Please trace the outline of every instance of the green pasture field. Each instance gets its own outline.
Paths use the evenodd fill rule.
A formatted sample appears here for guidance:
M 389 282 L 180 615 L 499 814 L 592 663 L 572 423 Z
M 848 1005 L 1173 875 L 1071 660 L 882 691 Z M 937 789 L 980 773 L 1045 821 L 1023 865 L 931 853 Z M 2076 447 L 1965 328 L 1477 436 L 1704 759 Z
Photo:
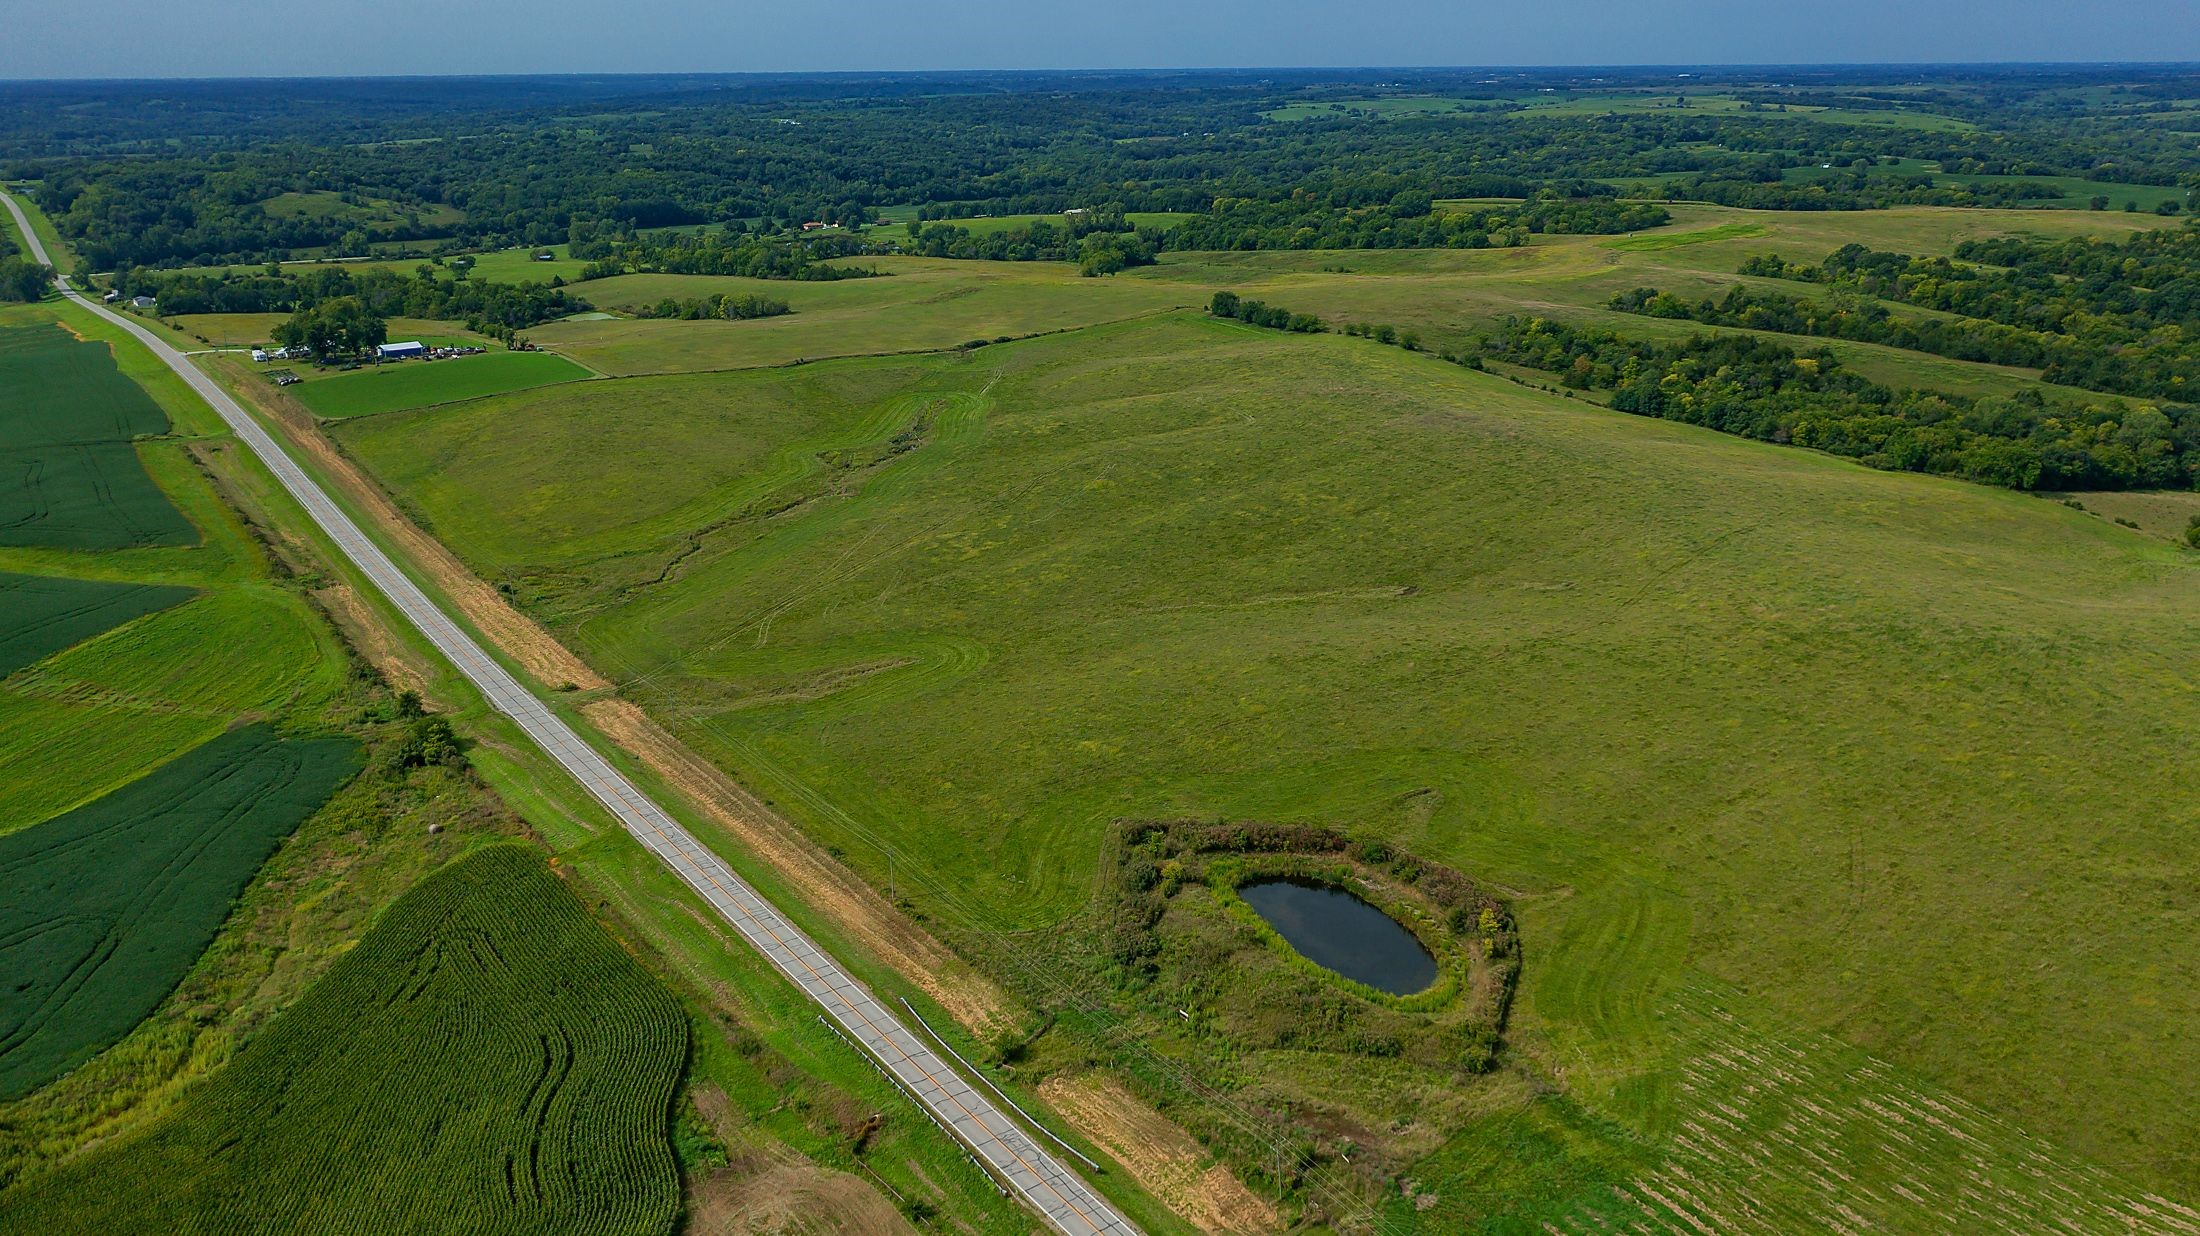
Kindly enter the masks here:
M 366 198 L 363 206 L 346 202 L 334 191 L 294 191 L 281 194 L 259 203 L 268 216 L 280 218 L 342 219 L 358 223 L 362 227 L 389 226 L 405 222 L 409 216 L 428 226 L 454 226 L 464 221 L 464 211 L 444 204 L 415 206 L 379 198 Z
M 1760 1199 L 1795 1223 L 1912 1227 L 1961 1210 L 1968 1163 L 2030 1211 L 2083 1219 L 2145 1187 L 2191 1197 L 2200 1082 L 2164 1044 L 2197 1015 L 2191 936 L 2172 890 L 2200 854 L 2179 822 L 2154 807 L 2185 793 L 2178 737 L 2200 721 L 2186 678 L 2200 616 L 2184 552 L 2055 503 L 1625 416 L 1356 339 L 1283 335 L 1181 314 L 910 362 L 852 361 L 718 378 L 718 394 L 626 413 L 655 450 L 618 456 L 590 408 L 532 416 L 517 395 L 492 418 L 467 406 L 342 427 L 347 444 L 487 576 L 501 580 L 658 717 L 883 883 L 890 848 L 900 889 L 942 930 L 977 940 L 1072 922 L 1085 907 L 1106 822 L 1139 817 L 1308 821 L 1376 833 L 1515 892 L 1527 956 L 1512 1045 L 1525 1088 L 1496 1080 L 1461 1101 L 1514 1121 L 1544 1213 L 1616 1213 L 1615 1177 L 1684 1180 L 1732 1217 Z M 1149 275 L 1207 289 L 1232 268 L 1294 308 L 1317 288 L 1388 287 L 1387 305 L 1484 278 L 1517 303 L 1523 271 L 1546 277 L 1552 298 L 1625 262 L 1731 261 L 1769 246 L 1813 256 L 1827 221 L 1639 256 L 1573 243 L 1485 253 L 1287 255 L 1303 267 L 1197 256 Z M 1488 1178 L 1504 1125 L 1470 1121 L 1426 1160 L 1445 1195 L 1430 1230 L 1495 1219 L 1508 1189 Z M 1672 1139 L 1727 1108 L 1746 1113 L 1747 1179 Z M 1865 227 L 1943 235 L 2022 225 L 1994 215 L 1876 212 Z M 591 542 L 557 507 L 620 492 L 636 512 L 613 541 Z M 747 414 L 747 472 L 674 479 L 669 463 L 708 453 Z M 475 513 L 485 496 L 526 491 L 525 510 L 493 534 Z M 1244 1075 L 1289 1095 L 1290 1060 L 1247 1060 Z M 2042 952 L 2042 933 L 2082 919 L 2084 953 Z M 1904 1166 L 1873 1157 L 1904 1126 L 1925 1158 Z M 796 445 L 776 430 L 787 400 L 815 405 Z M 1726 1076 L 1737 1048 L 1794 1064 Z M 1833 1195 L 1815 1152 L 1865 1183 Z M 2039 1191 L 2060 1173 L 2086 1182 L 2073 1199 Z M 1933 1103 L 1962 1137 L 1923 1133 Z
M 11 892 L 0 918 L 0 967 L 11 976 L 11 998 L 0 1014 L 0 1100 L 17 1098 L 78 1065 L 125 1034 L 166 997 L 214 936 L 236 898 L 275 847 L 359 767 L 359 745 L 347 739 L 283 739 L 263 724 L 230 731 L 136 782 L 64 816 L 0 837 L 0 877 Z
M 0 417 L 0 545 L 106 549 L 145 545 L 189 545 L 198 534 L 152 482 L 140 460 L 133 438 L 166 433 L 169 425 L 157 404 L 119 371 L 107 344 L 80 340 L 51 326 L 0 326 L 0 389 L 5 415 Z
M 747 322 L 687 322 L 641 319 L 571 320 L 534 328 L 529 337 L 613 376 L 780 365 L 801 359 L 947 348 L 975 339 L 1021 336 L 1204 303 L 1213 290 L 1227 288 L 1338 321 L 1384 322 L 1415 331 L 1432 347 L 1465 346 L 1507 314 L 1548 314 L 1638 333 L 1657 333 L 1664 326 L 1602 309 L 1613 293 L 1645 284 L 1694 295 L 1718 293 L 1738 281 L 1733 269 L 1748 257 L 1765 251 L 1814 260 L 1849 242 L 1914 252 L 1945 252 L 1965 238 L 2000 235 L 2121 234 L 2131 229 L 2175 225 L 2156 216 L 2082 211 L 1907 208 L 1889 211 L 1784 213 L 1680 203 L 1671 226 L 1633 237 L 1541 236 L 1522 249 L 1167 253 L 1159 264 L 1106 279 L 1082 279 L 1054 264 L 963 262 L 908 258 L 875 259 L 891 277 L 810 284 L 695 276 L 629 275 L 590 283 L 590 299 L 614 311 L 717 292 L 751 292 L 787 300 L 797 311 L 785 317 Z M 1834 351 L 1866 375 L 1895 384 L 2006 391 L 2039 385 L 2031 373 L 1835 341 Z
M 346 418 L 464 400 L 588 378 L 589 371 L 556 354 L 544 352 L 492 352 L 436 361 L 418 360 L 368 367 L 349 373 L 340 372 L 300 384 L 293 390 L 299 401 L 321 418 Z
M 178 587 L 18 574 L 0 571 L 0 679 L 61 650 L 136 619 L 181 603 L 193 596 L 192 590 Z
M 554 276 L 570 282 L 578 280 L 589 261 L 570 257 L 568 245 L 558 245 L 515 248 L 476 254 L 469 278 L 504 283 L 548 283 Z M 557 256 L 551 261 L 536 261 L 532 255 L 546 247 Z
M 614 310 L 717 293 L 756 293 L 787 302 L 795 312 L 781 317 L 744 321 L 611 320 L 558 322 L 531 329 L 527 337 L 604 373 L 620 376 L 742 368 L 826 357 L 937 350 L 973 341 L 1078 327 L 1205 302 L 1206 290 L 1160 286 L 1121 277 L 1086 279 L 1060 263 L 987 263 L 893 257 L 863 260 L 889 276 L 828 282 L 769 281 L 717 276 L 631 275 L 591 282 L 585 291 L 592 304 Z
M 2126 521 L 2147 534 L 2182 545 L 2187 530 L 2200 515 L 2200 493 L 2173 491 L 2107 491 L 2103 492 L 2076 492 L 2054 496 L 2077 504 L 2083 509 L 2113 521 Z
M 261 1232 L 357 1230 L 670 1233 L 681 1211 L 677 1172 L 667 1137 L 669 1108 L 687 1051 L 687 1023 L 677 1002 L 598 925 L 533 852 L 497 845 L 440 872 L 407 894 L 306 996 L 153 1128 L 24 1184 L 0 1218 L 0 1231 L 53 1233 L 135 1230 Z
M 760 499 L 811 477 L 824 478 L 847 468 L 836 452 L 856 452 L 904 427 L 922 413 L 902 396 L 927 361 L 881 359 L 823 370 L 810 367 L 745 376 L 679 375 L 618 380 L 489 398 L 458 406 L 360 419 L 331 426 L 332 436 L 434 516 L 437 536 L 470 560 L 578 564 L 626 552 L 637 542 L 676 542 L 690 529 L 718 524 Z M 680 444 L 679 467 L 654 469 L 641 495 L 621 468 L 621 482 L 578 494 L 566 473 L 579 453 L 607 460 L 656 460 L 672 441 Z M 491 475 L 505 485 L 493 509 L 472 505 L 469 496 Z M 560 450 L 545 452 L 530 425 L 553 425 Z M 844 409 L 863 410 L 844 426 Z
M 1409 250 L 1337 252 L 1170 253 L 1158 265 L 1119 276 L 1142 282 L 1180 283 L 1190 288 L 1226 288 L 1340 323 L 1359 321 L 1414 331 L 1431 349 L 1464 349 L 1508 315 L 1544 316 L 1645 337 L 1681 337 L 1704 329 L 1691 324 L 1671 325 L 1603 308 L 1614 293 L 1647 285 L 1691 297 L 1719 295 L 1742 280 L 1732 272 L 1750 256 L 1771 253 L 1813 261 L 1850 242 L 1910 253 L 1945 253 L 1965 239 L 1994 236 L 2122 235 L 2137 229 L 2177 225 L 2158 216 L 2082 211 L 1919 208 L 1856 212 L 1771 212 L 1677 203 L 1671 225 L 1630 238 L 1539 236 L 1527 247 L 1453 251 Z M 1813 339 L 1803 347 L 1827 346 L 1853 370 L 1895 387 L 1932 387 L 1965 393 L 2007 393 L 2033 387 L 2072 397 L 2070 389 L 2045 387 L 2030 370 L 1963 362 L 1882 346 Z
M 1619 252 L 1656 252 L 1693 245 L 1763 236 L 1767 231 L 1763 224 L 1738 221 L 1689 230 L 1660 229 L 1643 235 L 1605 241 L 1602 247 Z

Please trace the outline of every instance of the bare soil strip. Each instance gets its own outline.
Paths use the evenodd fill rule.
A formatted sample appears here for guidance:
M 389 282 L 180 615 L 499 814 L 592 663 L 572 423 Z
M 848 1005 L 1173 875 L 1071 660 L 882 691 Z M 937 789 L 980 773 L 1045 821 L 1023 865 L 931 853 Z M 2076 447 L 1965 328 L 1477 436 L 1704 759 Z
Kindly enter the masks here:
M 1148 1191 L 1201 1230 L 1219 1235 L 1279 1231 L 1280 1219 L 1273 1207 L 1253 1194 L 1225 1165 L 1215 1161 L 1187 1132 L 1137 1099 L 1117 1081 L 1102 1075 L 1089 1074 L 1078 1077 L 1051 1076 L 1038 1087 L 1041 1097 L 1092 1137 Z

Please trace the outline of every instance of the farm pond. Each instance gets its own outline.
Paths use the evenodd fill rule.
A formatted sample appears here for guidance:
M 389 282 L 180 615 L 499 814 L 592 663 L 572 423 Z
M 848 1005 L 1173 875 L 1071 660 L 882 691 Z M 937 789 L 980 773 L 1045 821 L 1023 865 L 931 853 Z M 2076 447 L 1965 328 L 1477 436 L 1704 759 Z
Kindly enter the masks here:
M 1238 888 L 1239 895 L 1300 954 L 1337 974 L 1393 995 L 1409 995 L 1427 988 L 1437 976 L 1437 960 L 1411 931 L 1370 903 L 1335 885 L 1277 878 L 1253 882 Z

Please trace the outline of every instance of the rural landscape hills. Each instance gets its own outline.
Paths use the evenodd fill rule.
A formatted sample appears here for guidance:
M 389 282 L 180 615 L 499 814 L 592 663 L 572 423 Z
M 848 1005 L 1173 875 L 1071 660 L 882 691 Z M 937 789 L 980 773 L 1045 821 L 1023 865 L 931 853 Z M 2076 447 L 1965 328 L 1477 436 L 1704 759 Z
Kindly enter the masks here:
M 996 72 L 0 83 L 0 1232 L 2200 1233 L 2200 831 L 2190 740 L 2200 719 L 2200 69 L 2122 66 Z

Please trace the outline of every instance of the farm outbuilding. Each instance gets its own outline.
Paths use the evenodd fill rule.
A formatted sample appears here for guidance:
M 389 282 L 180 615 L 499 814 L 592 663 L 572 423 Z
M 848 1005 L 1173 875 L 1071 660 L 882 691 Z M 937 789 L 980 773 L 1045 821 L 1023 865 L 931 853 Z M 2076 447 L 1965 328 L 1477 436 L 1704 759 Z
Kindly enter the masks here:
M 417 341 L 378 344 L 377 353 L 379 360 L 394 360 L 424 357 L 427 353 L 426 344 Z

